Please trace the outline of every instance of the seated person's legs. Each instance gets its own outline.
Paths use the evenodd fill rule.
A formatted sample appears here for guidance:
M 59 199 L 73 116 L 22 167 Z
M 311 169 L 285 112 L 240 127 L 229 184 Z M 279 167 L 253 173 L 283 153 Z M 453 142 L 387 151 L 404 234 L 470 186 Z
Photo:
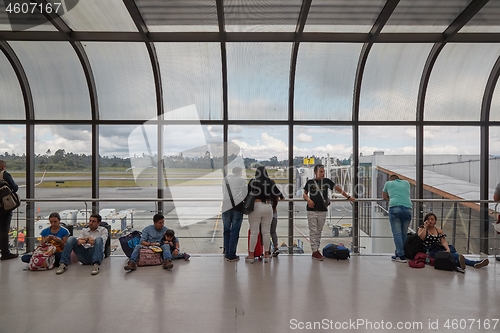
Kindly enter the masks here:
M 104 257 L 104 245 L 102 237 L 96 237 L 94 241 L 94 247 L 90 249 L 92 253 L 92 249 L 93 251 L 92 256 L 92 260 L 91 264 L 96 264 L 100 265 Z
M 26 254 L 21 257 L 22 262 L 29 263 L 32 256 L 32 254 Z

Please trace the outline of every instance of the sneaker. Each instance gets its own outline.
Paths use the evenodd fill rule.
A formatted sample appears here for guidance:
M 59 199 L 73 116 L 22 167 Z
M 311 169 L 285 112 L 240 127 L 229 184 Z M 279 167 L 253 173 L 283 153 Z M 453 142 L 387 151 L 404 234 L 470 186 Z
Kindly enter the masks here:
M 13 259 L 18 257 L 18 254 L 11 253 L 7 253 L 9 254 L 2 255 L 0 259 L 1 261 L 6 260 Z
M 467 269 L 466 268 L 465 261 L 465 257 L 461 254 L 460 254 L 458 259 L 459 261 L 459 267 L 463 270 Z
M 253 258 L 245 257 L 245 262 L 251 264 L 253 264 L 255 262 L 255 258 Z
M 190 255 L 186 253 L 184 253 L 184 259 L 185 261 L 189 261 Z
M 264 263 L 269 263 L 271 261 L 271 257 L 264 257 Z
M 130 260 L 129 260 L 125 266 L 124 265 L 124 270 L 129 271 L 133 271 L 137 269 L 137 267 L 136 263 Z
M 91 272 L 91 275 L 95 275 L 99 274 L 99 264 L 95 263 L 93 264 L 93 268 Z
M 407 261 L 407 259 L 403 256 L 399 256 L 393 255 L 395 256 L 391 256 L 391 258 L 392 260 L 397 262 L 406 263 Z
M 225 260 L 229 262 L 232 262 L 239 261 L 240 257 L 235 255 L 236 256 L 230 257 L 225 257 Z
M 273 258 L 274 257 L 278 257 L 278 256 L 280 253 L 279 249 L 276 248 L 272 253 Z
M 67 268 L 66 264 L 62 263 L 60 263 L 58 270 L 56 272 L 57 275 L 63 274 L 67 269 Z
M 173 264 L 172 264 L 171 260 L 165 260 L 162 265 L 163 268 L 166 269 L 171 270 L 173 268 Z
M 324 258 L 319 251 L 314 251 L 312 254 L 312 259 L 318 260 L 319 261 L 323 261 Z
M 483 261 L 477 262 L 474 266 L 474 268 L 481 268 L 487 266 L 489 263 L 489 259 L 485 258 L 487 259 L 481 260 Z

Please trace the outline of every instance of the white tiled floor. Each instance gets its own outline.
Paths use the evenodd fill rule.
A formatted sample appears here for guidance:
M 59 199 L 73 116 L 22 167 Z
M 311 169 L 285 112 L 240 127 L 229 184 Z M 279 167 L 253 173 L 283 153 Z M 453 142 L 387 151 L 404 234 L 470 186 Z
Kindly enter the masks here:
M 39 272 L 23 271 L 24 264 L 17 259 L 0 262 L 0 332 L 121 332 L 173 332 L 177 333 L 210 332 L 277 332 L 312 331 L 333 332 L 386 332 L 389 321 L 394 332 L 500 332 L 500 321 L 493 330 L 494 319 L 500 319 L 500 263 L 491 259 L 490 266 L 480 269 L 468 267 L 466 275 L 453 272 L 438 271 L 430 267 L 414 269 L 405 264 L 391 262 L 388 256 L 354 256 L 348 261 L 326 260 L 322 262 L 312 261 L 309 255 L 275 257 L 269 265 L 259 262 L 247 265 L 244 260 L 231 264 L 216 256 L 193 257 L 190 262 L 177 261 L 173 271 L 164 270 L 160 267 L 143 267 L 128 273 L 123 270 L 126 257 L 112 257 L 104 260 L 99 276 L 91 276 L 91 266 L 71 265 L 65 274 L 57 276 L 54 271 Z M 448 319 L 462 325 L 466 320 L 467 329 L 446 329 L 445 324 Z M 398 322 L 408 325 L 419 325 L 407 330 L 395 329 Z M 483 329 L 486 319 L 490 319 L 490 330 Z M 299 329 L 311 327 L 315 321 L 317 330 Z M 438 324 L 437 329 L 429 328 L 429 322 Z

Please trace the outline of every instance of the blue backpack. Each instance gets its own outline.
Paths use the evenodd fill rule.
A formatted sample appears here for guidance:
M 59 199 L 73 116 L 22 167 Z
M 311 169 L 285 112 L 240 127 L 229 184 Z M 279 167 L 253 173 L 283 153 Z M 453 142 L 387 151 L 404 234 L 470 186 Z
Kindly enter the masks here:
M 332 244 L 331 243 L 326 245 L 323 249 L 323 256 L 329 258 L 340 260 L 346 260 L 351 257 L 350 256 L 350 250 L 344 246 L 340 245 Z
M 135 230 L 133 231 L 127 235 L 123 236 L 119 238 L 120 244 L 125 255 L 130 258 L 131 255 L 136 245 L 140 244 L 141 235 L 142 235 L 140 231 Z

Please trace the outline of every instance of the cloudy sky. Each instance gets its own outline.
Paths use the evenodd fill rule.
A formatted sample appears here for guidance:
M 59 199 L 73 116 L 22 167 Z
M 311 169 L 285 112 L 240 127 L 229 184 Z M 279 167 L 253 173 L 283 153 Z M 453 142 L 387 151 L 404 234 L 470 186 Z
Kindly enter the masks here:
M 228 107 L 230 120 L 286 120 L 288 116 L 289 73 L 292 43 L 227 43 Z M 361 43 L 300 43 L 297 62 L 294 97 L 294 118 L 298 120 L 350 120 L 353 101 L 352 93 Z M 87 42 L 83 45 L 91 64 L 98 94 L 100 120 L 153 119 L 157 109 L 153 76 L 147 51 L 143 43 L 109 43 Z M 67 42 L 8 42 L 19 57 L 28 78 L 33 95 L 36 119 L 49 120 L 90 120 L 90 103 L 84 75 L 76 55 Z M 368 58 L 362 83 L 359 120 L 414 121 L 420 78 L 431 44 L 378 43 L 373 46 Z M 218 120 L 222 118 L 222 86 L 220 45 L 216 43 L 155 43 L 161 72 L 165 110 L 172 110 L 191 105 L 196 105 L 197 115 L 189 117 L 185 114 L 165 116 L 171 119 L 189 119 Z M 499 44 L 447 44 L 437 60 L 430 78 L 426 99 L 424 120 L 479 120 L 482 97 L 488 76 L 500 52 Z M 229 140 L 239 146 L 243 156 L 263 160 L 276 156 L 280 159 L 287 159 L 290 148 L 296 156 L 330 156 L 344 159 L 352 154 L 352 128 L 347 126 L 296 126 L 294 130 L 293 147 L 288 146 L 287 126 L 230 125 Z M 50 149 L 52 153 L 59 149 L 80 154 L 91 154 L 91 127 L 87 125 L 38 125 L 36 129 L 36 154 L 43 154 Z M 407 126 L 362 126 L 360 130 L 360 152 L 366 156 L 380 149 L 387 154 L 415 154 L 415 129 Z M 479 154 L 479 128 L 430 126 L 425 128 L 425 154 Z M 24 106 L 17 78 L 5 56 L 0 54 L 0 118 L 24 120 Z M 142 141 L 129 140 L 137 125 L 102 125 L 100 129 L 100 155 L 127 157 L 133 152 L 144 150 Z M 200 147 L 201 132 L 190 126 L 166 126 L 165 155 Z M 3 134 L 0 140 L 0 152 L 22 154 L 25 150 L 25 134 L 23 125 L 0 125 Z M 120 1 L 112 0 L 110 4 L 118 14 L 110 22 L 98 16 L 93 23 L 102 30 L 136 30 Z M 64 19 L 77 30 L 89 25 L 81 17 L 91 18 L 89 8 L 103 4 L 93 0 L 86 6 L 76 6 Z M 222 125 L 201 128 L 206 142 L 222 142 Z M 493 126 L 490 131 L 490 154 L 500 155 L 500 132 Z M 500 89 L 496 89 L 492 103 L 491 120 L 500 121 Z
M 264 161 L 276 155 L 280 159 L 288 159 L 288 135 L 286 126 L 243 126 L 235 125 L 229 127 L 229 140 L 240 147 L 242 156 Z M 340 159 L 349 157 L 352 151 L 351 127 L 329 127 L 295 126 L 294 147 L 294 156 L 324 156 L 329 155 Z M 91 126 L 67 125 L 41 125 L 36 127 L 35 138 L 36 143 L 35 150 L 36 154 L 44 154 L 50 149 L 53 154 L 58 149 L 79 154 L 91 155 Z M 480 133 L 478 128 L 470 127 L 456 127 L 430 126 L 425 128 L 425 154 L 480 154 Z M 387 154 L 415 154 L 415 128 L 400 126 L 374 127 L 365 126 L 360 128 L 360 152 L 364 155 L 371 155 L 374 151 L 382 150 Z M 166 154 L 173 154 L 199 147 L 201 134 L 206 142 L 222 143 L 222 126 L 205 126 L 197 130 L 195 125 L 165 126 L 166 137 L 165 148 Z M 145 150 L 142 142 L 128 140 L 136 125 L 115 126 L 107 125 L 100 128 L 100 142 L 101 156 L 111 156 L 128 157 L 131 150 L 140 151 Z M 14 125 L 0 125 L 0 130 L 5 133 L 0 140 L 0 152 L 23 154 L 25 150 L 25 127 Z M 490 134 L 490 154 L 500 155 L 500 134 L 492 130 Z

